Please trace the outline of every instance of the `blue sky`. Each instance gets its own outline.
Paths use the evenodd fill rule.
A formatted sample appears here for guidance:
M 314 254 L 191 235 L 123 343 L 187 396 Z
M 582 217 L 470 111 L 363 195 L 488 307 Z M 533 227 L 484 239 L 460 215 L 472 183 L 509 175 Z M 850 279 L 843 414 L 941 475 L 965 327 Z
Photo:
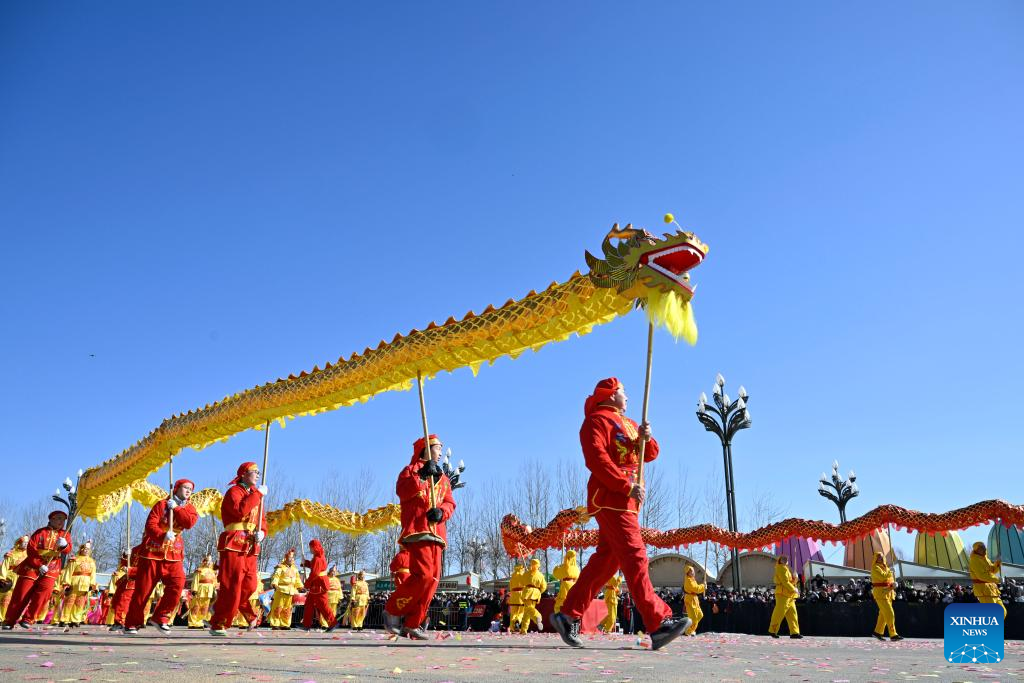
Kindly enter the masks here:
M 6 4 L 0 12 L 0 222 L 3 230 L 3 463 L 0 499 L 12 507 L 40 498 L 67 474 L 113 456 L 173 414 L 376 344 L 381 339 L 566 279 L 616 220 L 655 228 L 668 210 L 712 247 L 707 261 L 694 274 L 700 341 L 695 349 L 657 338 L 651 419 L 668 470 L 683 466 L 697 486 L 721 468 L 719 446 L 693 418 L 694 401 L 718 373 L 749 390 L 755 425 L 734 444 L 738 494 L 769 490 L 795 516 L 835 520 L 834 508 L 815 493 L 817 476 L 835 459 L 857 470 L 862 491 L 851 517 L 884 502 L 934 512 L 994 497 L 1022 503 L 1020 256 L 1024 177 L 1023 6 L 1012 2 L 704 4 L 671 2 L 642 4 L 310 3 Z M 645 321 L 635 314 L 575 340 L 472 374 L 462 370 L 427 385 L 431 421 L 479 480 L 511 476 L 523 459 L 577 457 L 582 400 L 599 377 L 619 375 L 640 403 Z M 373 463 L 388 480 L 404 461 L 419 427 L 415 393 L 396 393 L 351 409 L 297 421 L 273 436 L 273 461 L 312 495 L 319 473 Z M 202 486 L 223 485 L 239 462 L 261 451 L 261 435 L 250 433 L 179 460 L 175 468 Z

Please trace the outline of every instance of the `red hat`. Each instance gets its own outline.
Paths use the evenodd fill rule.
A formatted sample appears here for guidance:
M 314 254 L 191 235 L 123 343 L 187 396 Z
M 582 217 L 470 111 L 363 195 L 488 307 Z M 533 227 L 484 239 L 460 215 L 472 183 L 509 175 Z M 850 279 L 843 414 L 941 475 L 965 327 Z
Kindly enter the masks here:
M 258 465 L 254 462 L 245 462 L 240 465 L 237 471 L 237 475 L 228 485 L 233 485 L 238 483 L 244 475 L 250 471 L 257 470 L 259 469 Z
M 589 415 L 602 403 L 611 398 L 622 385 L 616 377 L 609 377 L 598 382 L 594 390 L 593 394 L 586 399 L 584 410 L 585 416 Z
M 421 454 L 425 447 L 425 442 L 423 438 L 419 438 L 414 442 L 412 462 L 414 463 L 420 460 Z M 439 445 L 442 443 L 436 434 L 429 435 L 431 445 Z
M 53 518 L 56 515 L 61 515 L 67 518 L 69 514 L 63 510 L 52 510 L 48 516 L 48 520 Z
M 320 555 L 325 554 L 321 542 L 317 539 L 313 538 L 309 543 L 309 546 L 312 552 L 316 555 Z
M 188 479 L 180 479 L 175 481 L 173 485 L 172 492 L 178 489 L 182 485 L 186 484 L 190 484 L 194 491 L 195 487 L 195 483 Z

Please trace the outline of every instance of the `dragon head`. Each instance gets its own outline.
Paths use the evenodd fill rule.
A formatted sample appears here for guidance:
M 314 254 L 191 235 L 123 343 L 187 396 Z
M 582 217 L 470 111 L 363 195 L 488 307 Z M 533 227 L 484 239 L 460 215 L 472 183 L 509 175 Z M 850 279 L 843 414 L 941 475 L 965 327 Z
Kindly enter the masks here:
M 689 271 L 701 263 L 709 250 L 693 233 L 678 231 L 673 234 L 666 232 L 661 240 L 644 229 L 634 229 L 631 223 L 621 230 L 616 223 L 601 243 L 605 260 L 598 259 L 589 252 L 585 253 L 586 261 L 591 270 L 589 276 L 595 285 L 601 287 L 613 287 L 622 294 L 639 299 L 646 299 L 647 290 L 658 290 L 665 293 L 673 292 L 685 302 L 692 298 L 694 287 L 689 284 Z M 619 240 L 617 245 L 612 244 L 612 239 Z
M 693 344 L 696 339 L 696 328 L 690 304 L 695 288 L 690 283 L 689 271 L 701 263 L 709 248 L 692 233 L 680 230 L 673 234 L 668 232 L 660 239 L 643 229 L 634 229 L 631 223 L 620 229 L 616 223 L 602 242 L 603 260 L 592 255 L 589 251 L 584 254 L 590 270 L 589 278 L 596 287 L 614 288 L 619 294 L 636 300 L 638 305 L 646 309 L 652 321 L 665 326 L 675 337 L 682 337 Z

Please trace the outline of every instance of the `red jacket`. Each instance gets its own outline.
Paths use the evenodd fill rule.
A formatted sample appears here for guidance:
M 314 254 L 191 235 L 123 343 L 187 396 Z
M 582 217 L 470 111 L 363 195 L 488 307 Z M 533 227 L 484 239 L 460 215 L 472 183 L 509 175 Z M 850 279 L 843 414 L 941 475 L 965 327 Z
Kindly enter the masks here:
M 446 475 L 442 474 L 439 481 L 434 485 L 436 506 L 442 510 L 442 521 L 438 523 L 427 522 L 426 515 L 431 506 L 430 501 L 429 484 L 432 480 L 421 480 L 418 474 L 424 463 L 414 456 L 413 462 L 401 471 L 396 484 L 396 491 L 401 507 L 401 530 L 399 543 L 426 541 L 446 546 L 447 541 L 446 522 L 453 514 L 456 506 L 452 496 L 451 485 Z
M 396 588 L 410 575 L 410 552 L 403 547 L 394 557 L 390 564 L 389 568 Z
M 580 438 L 586 466 L 591 473 L 587 488 L 588 513 L 593 514 L 602 509 L 637 512 L 637 502 L 627 496 L 635 480 L 639 456 L 638 426 L 634 421 L 608 406 L 599 406 L 586 416 L 580 431 Z M 646 443 L 644 461 L 649 462 L 657 457 L 659 450 L 657 441 L 652 439 Z
M 260 520 L 260 503 L 263 498 L 255 486 L 248 490 L 239 484 L 234 484 L 225 493 L 221 506 L 221 518 L 226 530 L 219 536 L 218 551 L 238 552 L 247 555 L 259 555 L 259 546 L 256 542 L 257 521 L 261 522 L 258 528 L 266 533 L 267 529 L 265 513 Z
M 56 579 L 62 567 L 62 560 L 61 555 L 67 555 L 71 550 L 71 536 L 67 530 L 54 530 L 47 526 L 37 530 L 31 535 L 26 549 L 27 553 L 26 558 L 16 567 L 16 572 L 21 576 L 35 580 L 39 575 L 37 570 L 45 564 L 48 568 L 48 573 Z M 58 541 L 62 537 L 68 542 L 63 549 L 58 548 Z
M 308 567 L 310 571 L 304 585 L 308 593 L 313 594 L 327 593 L 329 590 L 329 582 L 327 574 L 327 564 L 324 551 L 319 541 L 315 540 L 311 544 L 312 560 L 303 560 L 302 567 Z
M 176 507 L 173 512 L 175 538 L 173 542 L 166 541 L 166 534 L 169 529 L 167 507 L 167 498 L 157 502 L 152 508 L 148 516 L 143 535 L 141 556 L 148 559 L 181 562 L 184 558 L 183 540 L 180 532 L 192 528 L 198 520 L 198 514 L 192 505 L 187 502 Z
M 117 592 L 120 593 L 125 587 L 133 591 L 138 570 L 138 564 L 143 546 L 141 543 L 131 549 L 130 556 L 130 566 L 127 567 L 127 572 L 116 583 Z M 124 567 L 127 563 L 122 560 L 119 566 Z

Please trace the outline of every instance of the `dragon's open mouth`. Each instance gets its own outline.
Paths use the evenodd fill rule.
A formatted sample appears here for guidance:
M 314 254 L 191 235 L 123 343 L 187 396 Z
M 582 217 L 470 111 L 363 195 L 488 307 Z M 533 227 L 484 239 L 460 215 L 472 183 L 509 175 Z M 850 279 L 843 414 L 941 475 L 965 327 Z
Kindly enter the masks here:
M 646 253 L 641 257 L 640 262 L 669 278 L 692 294 L 694 288 L 690 286 L 685 276 L 687 272 L 701 263 L 707 253 L 688 243 Z

